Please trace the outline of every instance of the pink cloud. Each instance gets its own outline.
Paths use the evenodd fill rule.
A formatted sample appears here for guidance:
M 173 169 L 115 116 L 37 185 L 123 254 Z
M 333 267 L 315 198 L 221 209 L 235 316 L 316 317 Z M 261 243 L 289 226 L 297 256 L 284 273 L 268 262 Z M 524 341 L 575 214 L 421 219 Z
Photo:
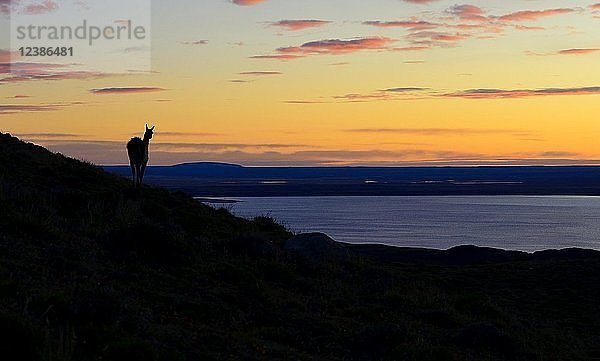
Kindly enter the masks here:
M 330 39 L 308 42 L 296 47 L 286 47 L 277 49 L 278 53 L 283 54 L 345 54 L 365 50 L 373 50 L 384 49 L 395 40 L 384 37 L 366 37 L 346 40 L 334 39 Z
M 9 65 L 12 62 L 19 60 L 21 56 L 19 51 L 12 51 L 5 49 L 0 48 L 0 70 L 2 70 L 3 66 Z
M 409 34 L 409 38 L 416 39 L 417 42 L 423 42 L 421 41 L 430 42 L 455 42 L 459 41 L 464 40 L 470 37 L 470 34 L 456 33 L 449 33 L 430 31 L 424 31 L 420 32 Z
M 571 49 L 560 50 L 557 54 L 564 55 L 584 55 L 600 51 L 600 48 L 575 48 Z
M 309 28 L 320 27 L 331 23 L 330 21 L 316 20 L 281 20 L 270 24 L 270 25 L 286 28 L 285 29 L 293 31 L 301 30 Z
M 558 8 L 556 9 L 537 10 L 533 11 L 529 10 L 524 11 L 520 11 L 508 14 L 498 17 L 499 20 L 506 21 L 525 21 L 536 20 L 540 18 L 546 17 L 563 14 L 571 13 L 575 11 L 574 9 L 566 8 Z
M 43 75 L 48 74 L 49 71 L 54 71 L 62 68 L 66 68 L 69 66 L 65 64 L 39 63 L 17 62 L 12 63 L 9 61 L 0 63 L 0 74 L 7 74 L 30 75 Z
M 460 19 L 464 21 L 487 21 L 488 19 L 486 15 L 484 10 L 476 6 L 472 5 L 456 5 L 447 10 L 448 14 L 449 13 L 456 16 Z
M 447 46 L 449 43 L 458 42 L 469 38 L 482 36 L 491 37 L 483 34 L 492 33 L 494 34 L 503 32 L 508 25 L 495 20 L 493 17 L 489 17 L 483 9 L 473 5 L 455 5 L 446 10 L 444 14 L 450 14 L 452 17 L 442 16 L 437 18 L 437 20 L 431 20 L 415 17 L 406 20 L 390 21 L 367 21 L 362 24 L 384 28 L 391 27 L 401 27 L 407 29 L 410 33 L 405 37 L 412 45 L 431 46 Z M 459 21 L 459 24 L 453 21 Z
M 19 4 L 18 3 L 18 0 L 0 0 L 0 14 L 8 14 L 15 9 L 15 5 Z
M 0 84 L 5 83 L 15 83 L 33 81 L 50 81 L 76 79 L 90 79 L 110 76 L 110 74 L 104 73 L 85 71 L 72 70 L 70 65 L 64 64 L 38 63 L 16 62 L 12 63 L 8 62 L 4 63 L 0 62 Z
M 233 3 L 237 5 L 246 6 L 250 6 L 259 4 L 264 2 L 267 0 L 232 0 Z
M 30 15 L 44 14 L 52 12 L 57 10 L 59 5 L 51 0 L 45 0 L 40 3 L 27 5 L 23 10 L 24 13 Z

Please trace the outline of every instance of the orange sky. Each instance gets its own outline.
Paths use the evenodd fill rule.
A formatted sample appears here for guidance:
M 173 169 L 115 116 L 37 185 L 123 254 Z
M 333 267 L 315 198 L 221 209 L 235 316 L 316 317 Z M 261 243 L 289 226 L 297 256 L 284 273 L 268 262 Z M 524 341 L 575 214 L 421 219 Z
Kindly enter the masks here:
M 0 55 L 0 129 L 72 156 L 104 164 L 126 164 L 125 142 L 133 135 L 141 135 L 146 121 L 157 128 L 151 151 L 151 164 L 170 164 L 189 161 L 220 161 L 251 165 L 412 164 L 550 164 L 599 163 L 600 103 L 600 39 L 600 3 L 563 1 L 475 1 L 457 6 L 454 1 L 340 0 L 187 1 L 152 3 L 152 71 L 120 74 L 38 64 L 30 59 L 12 61 L 35 64 L 20 72 L 8 71 L 7 45 Z M 47 10 L 61 12 L 61 1 Z

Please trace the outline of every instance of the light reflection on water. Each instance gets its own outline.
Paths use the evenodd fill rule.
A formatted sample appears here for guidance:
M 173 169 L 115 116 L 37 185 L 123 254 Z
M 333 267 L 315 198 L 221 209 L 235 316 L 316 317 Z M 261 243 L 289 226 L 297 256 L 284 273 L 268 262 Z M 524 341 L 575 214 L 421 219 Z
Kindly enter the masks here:
M 600 249 L 600 197 L 554 196 L 533 197 L 527 196 L 421 196 L 417 197 L 278 197 L 240 198 L 240 203 L 226 205 L 234 214 L 249 218 L 260 215 L 270 215 L 293 230 L 299 232 L 323 231 L 339 241 L 355 243 L 380 243 L 393 245 L 444 249 L 463 244 L 470 244 L 500 248 L 530 251 L 553 248 L 575 247 Z

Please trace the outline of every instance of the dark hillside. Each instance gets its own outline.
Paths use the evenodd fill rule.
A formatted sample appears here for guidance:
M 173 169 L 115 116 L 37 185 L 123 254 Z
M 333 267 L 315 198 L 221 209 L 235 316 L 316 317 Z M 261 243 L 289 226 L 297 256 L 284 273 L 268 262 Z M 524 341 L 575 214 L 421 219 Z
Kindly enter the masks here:
M 587 360 L 600 359 L 600 265 L 597 252 L 578 250 L 544 252 L 534 255 L 462 246 L 448 251 L 397 249 L 380 246 L 345 246 L 320 235 L 294 236 L 266 216 L 247 221 L 198 203 L 185 194 L 147 187 L 135 192 L 128 180 L 107 173 L 95 166 L 61 156 L 0 133 L 0 359 L 5 360 L 260 360 Z

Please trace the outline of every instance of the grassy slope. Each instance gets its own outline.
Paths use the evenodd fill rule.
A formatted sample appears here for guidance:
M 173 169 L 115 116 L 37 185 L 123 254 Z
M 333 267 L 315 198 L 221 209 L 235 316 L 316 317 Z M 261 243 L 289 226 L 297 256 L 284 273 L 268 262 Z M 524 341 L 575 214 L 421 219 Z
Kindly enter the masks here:
M 160 189 L 146 188 L 139 192 L 131 190 L 129 182 L 82 163 L 0 134 L 0 354 L 22 360 L 134 360 L 291 359 L 521 360 L 589 360 L 600 357 L 600 279 L 599 260 L 528 261 L 468 266 L 417 265 L 374 261 L 367 257 L 312 265 L 283 252 L 280 246 L 291 234 L 267 218 L 246 221 L 199 204 L 183 194 L 172 194 Z

